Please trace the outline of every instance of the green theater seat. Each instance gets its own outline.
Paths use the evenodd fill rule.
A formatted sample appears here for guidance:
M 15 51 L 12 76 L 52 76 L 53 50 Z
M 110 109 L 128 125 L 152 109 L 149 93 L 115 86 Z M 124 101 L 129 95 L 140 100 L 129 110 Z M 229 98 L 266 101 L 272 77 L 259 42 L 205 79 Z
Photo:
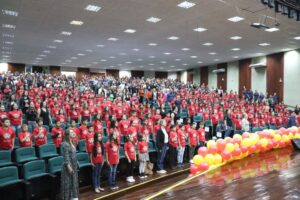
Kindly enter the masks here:
M 45 144 L 40 146 L 39 146 L 38 150 L 39 152 L 39 156 L 41 159 L 45 159 L 53 157 L 58 156 L 57 152 L 56 151 L 56 146 L 53 144 Z
M 11 151 L 5 150 L 1 150 L 0 153 L 0 167 L 8 166 L 13 165 L 13 162 L 11 162 Z
M 63 162 L 63 158 L 62 156 L 58 156 L 56 157 L 50 158 L 48 161 L 49 173 L 54 174 L 59 173 L 57 172 L 61 172 Z
M 81 168 L 87 166 L 91 166 L 91 164 L 89 160 L 89 156 L 88 153 L 85 153 L 81 152 L 76 154 L 77 160 L 79 164 L 79 168 Z
M 79 164 L 79 170 L 78 175 L 79 185 L 80 187 L 87 186 L 92 184 L 92 178 L 91 180 L 92 174 L 92 166 L 89 160 L 89 156 L 88 153 L 85 153 L 81 152 L 76 154 L 77 160 Z
M 86 152 L 86 144 L 85 140 L 79 140 L 78 145 L 79 152 Z
M 31 161 L 38 159 L 36 156 L 36 153 L 34 148 L 32 147 L 24 147 L 16 149 L 15 154 L 15 158 L 16 162 L 20 164 L 21 163 L 23 163 Z

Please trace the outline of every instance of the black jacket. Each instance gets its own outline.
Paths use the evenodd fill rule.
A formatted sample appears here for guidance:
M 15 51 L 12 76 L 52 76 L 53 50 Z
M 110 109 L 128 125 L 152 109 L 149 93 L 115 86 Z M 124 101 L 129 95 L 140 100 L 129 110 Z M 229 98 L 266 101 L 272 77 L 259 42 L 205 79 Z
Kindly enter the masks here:
M 157 147 L 158 149 L 162 149 L 162 148 L 164 144 L 165 135 L 164 134 L 161 128 L 157 131 L 156 141 Z

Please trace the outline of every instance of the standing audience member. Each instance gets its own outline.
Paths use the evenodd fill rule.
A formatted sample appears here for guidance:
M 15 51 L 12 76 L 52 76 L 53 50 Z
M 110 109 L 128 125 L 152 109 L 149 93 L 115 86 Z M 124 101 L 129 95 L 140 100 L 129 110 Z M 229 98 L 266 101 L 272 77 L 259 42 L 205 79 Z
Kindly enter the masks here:
M 168 134 L 165 128 L 166 128 L 166 121 L 164 120 L 160 120 L 160 128 L 157 132 L 156 141 L 158 150 L 157 167 L 157 173 L 162 174 L 166 173 L 166 171 L 164 169 L 164 162 L 165 158 L 168 148 L 169 139 Z
M 110 171 L 109 172 L 109 185 L 111 190 L 115 190 L 119 188 L 116 184 L 116 179 L 117 167 L 119 163 L 119 150 L 120 152 L 119 144 L 117 138 L 117 134 L 116 132 L 112 132 L 109 136 L 109 140 L 106 144 L 105 149 L 107 161 Z
M 32 147 L 32 135 L 29 131 L 28 133 L 28 125 L 26 124 L 22 124 L 22 129 L 18 136 L 19 140 L 20 147 Z
M 145 136 L 140 136 L 138 144 L 138 149 L 139 167 L 139 177 L 142 179 L 147 178 L 147 175 L 145 175 L 145 171 L 146 165 L 149 160 L 149 152 L 148 143 Z
M 126 138 L 127 142 L 124 144 L 124 148 L 125 156 L 127 163 L 127 173 L 126 177 L 127 182 L 132 183 L 136 182 L 135 181 L 135 179 L 133 177 L 134 167 L 136 160 L 136 154 L 135 145 L 133 139 L 134 138 L 130 135 L 127 135 Z
M 0 150 L 11 150 L 11 152 L 14 148 L 14 141 L 16 137 L 14 130 L 10 127 L 10 120 L 7 118 L 6 118 L 2 120 L 2 127 L 0 127 Z

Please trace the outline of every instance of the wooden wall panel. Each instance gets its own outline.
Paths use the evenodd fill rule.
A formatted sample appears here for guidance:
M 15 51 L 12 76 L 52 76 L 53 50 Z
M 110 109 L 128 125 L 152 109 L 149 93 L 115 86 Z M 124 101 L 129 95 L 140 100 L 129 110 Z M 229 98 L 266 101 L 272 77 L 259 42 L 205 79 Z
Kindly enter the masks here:
M 168 77 L 168 72 L 160 72 L 156 71 L 155 74 L 155 78 L 163 79 L 167 79 Z
M 78 68 L 76 74 L 76 80 L 79 81 L 83 79 L 85 75 L 86 76 L 89 76 L 90 74 L 90 69 L 86 68 Z
M 119 70 L 108 70 L 107 68 L 106 73 L 106 75 L 109 76 L 116 77 L 114 78 L 119 78 Z
M 50 66 L 49 69 L 49 73 L 52 75 L 59 75 L 61 72 L 61 70 L 60 66 Z
M 200 70 L 200 77 L 201 85 L 204 83 L 206 87 L 208 84 L 208 67 L 201 67 Z
M 25 64 L 10 63 L 8 63 L 8 71 L 12 72 L 13 73 L 17 73 L 15 72 L 21 73 L 25 72 Z
M 177 74 L 177 80 L 180 81 L 181 81 L 181 71 L 178 71 Z
M 193 74 L 194 76 L 193 70 L 187 70 L 187 82 L 193 83 Z
M 136 78 L 140 78 L 144 77 L 144 71 L 133 70 L 132 72 L 131 70 L 131 77 Z
M 281 53 L 272 54 L 267 56 L 267 67 L 266 71 L 267 87 L 267 92 L 269 95 L 273 95 L 275 92 L 279 96 L 279 100 L 282 101 L 283 99 L 283 94 L 284 72 L 284 53 L 281 52 Z
M 251 68 L 249 66 L 251 63 L 251 59 L 244 59 L 239 61 L 239 96 L 242 97 L 243 89 L 245 86 L 246 88 L 247 89 L 251 89 Z
M 225 70 L 224 74 L 223 72 L 221 73 L 217 73 L 217 86 L 218 88 L 222 88 L 225 92 L 227 89 L 227 63 L 221 63 L 223 64 L 219 64 L 217 65 L 217 69 L 219 69 L 224 68 Z

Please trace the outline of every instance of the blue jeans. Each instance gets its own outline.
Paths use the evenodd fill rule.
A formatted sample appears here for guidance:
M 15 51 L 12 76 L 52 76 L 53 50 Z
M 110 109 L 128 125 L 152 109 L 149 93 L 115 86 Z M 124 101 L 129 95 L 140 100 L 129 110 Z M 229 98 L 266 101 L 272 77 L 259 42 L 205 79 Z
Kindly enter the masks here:
M 225 132 L 225 137 L 230 137 L 233 129 L 232 128 L 228 126 Z
M 157 170 L 160 171 L 158 170 L 163 170 L 164 166 L 164 162 L 168 147 L 168 145 L 166 144 L 164 144 L 161 150 L 160 148 L 158 151 L 157 166 Z
M 19 133 L 21 128 L 21 125 L 16 125 L 18 126 L 11 125 L 12 128 L 17 136 L 18 136 Z
M 183 159 L 184 155 L 185 147 L 178 147 L 177 150 L 177 158 L 178 164 L 182 164 L 183 163 Z
M 109 177 L 109 186 L 112 187 L 116 185 L 116 176 L 117 168 L 117 164 L 113 164 L 115 165 L 110 165 L 109 168 L 110 168 Z
M 95 189 L 99 187 L 100 187 L 100 181 L 101 175 L 102 165 L 101 163 L 97 163 L 93 169 L 92 176 L 93 181 L 93 185 Z

